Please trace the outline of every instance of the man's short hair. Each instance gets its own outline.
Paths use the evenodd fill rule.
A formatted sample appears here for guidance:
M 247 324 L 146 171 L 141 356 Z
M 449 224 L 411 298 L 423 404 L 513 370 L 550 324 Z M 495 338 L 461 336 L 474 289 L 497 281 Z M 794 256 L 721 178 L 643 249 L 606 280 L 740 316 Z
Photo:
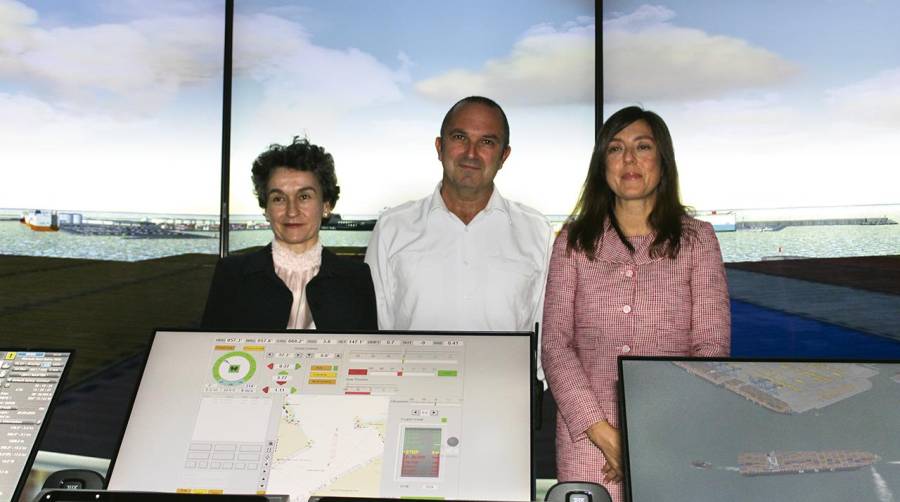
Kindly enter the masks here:
M 489 98 L 481 96 L 469 96 L 458 101 L 448 110 L 441 124 L 440 134 L 442 141 L 446 133 L 446 129 L 451 117 L 456 110 L 461 107 L 470 104 L 480 104 L 495 109 L 500 115 L 503 126 L 504 137 L 502 143 L 503 150 L 509 145 L 510 134 L 509 123 L 505 113 L 498 103 Z

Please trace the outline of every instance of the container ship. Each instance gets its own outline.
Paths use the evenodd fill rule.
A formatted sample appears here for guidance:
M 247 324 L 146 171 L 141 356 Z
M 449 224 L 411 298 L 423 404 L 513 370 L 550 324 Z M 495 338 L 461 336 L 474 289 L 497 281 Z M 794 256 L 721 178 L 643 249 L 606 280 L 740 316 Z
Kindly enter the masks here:
M 741 453 L 738 457 L 740 473 L 745 476 L 751 476 L 781 474 L 797 474 L 856 470 L 873 464 L 881 460 L 878 455 L 865 451 L 843 450 L 825 450 L 821 451 L 772 451 L 764 453 Z

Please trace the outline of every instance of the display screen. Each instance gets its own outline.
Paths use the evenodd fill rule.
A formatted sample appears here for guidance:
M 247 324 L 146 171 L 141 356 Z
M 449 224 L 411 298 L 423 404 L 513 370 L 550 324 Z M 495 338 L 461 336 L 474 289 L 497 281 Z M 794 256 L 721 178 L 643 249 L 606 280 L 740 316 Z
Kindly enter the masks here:
M 619 363 L 622 392 L 623 435 L 627 452 L 627 476 L 632 500 L 707 500 L 712 493 L 719 500 L 746 500 L 749 493 L 757 500 L 790 500 L 794 501 L 851 500 L 883 502 L 900 493 L 900 443 L 893 438 L 900 437 L 900 362 L 792 361 L 621 358 Z
M 137 492 L 94 490 L 52 490 L 44 493 L 34 502 L 209 502 L 210 495 L 200 494 L 169 494 L 149 492 Z M 272 496 L 252 495 L 217 495 L 214 502 L 283 502 L 284 498 Z
M 8 502 L 17 500 L 37 451 L 38 443 L 71 359 L 71 352 L 20 351 L 0 348 L 0 502 Z
M 196 493 L 289 494 L 292 501 L 305 501 L 312 495 L 371 497 L 437 497 L 445 499 L 527 500 L 531 498 L 531 406 L 532 358 L 530 333 L 478 334 L 417 332 L 359 334 L 311 332 L 269 333 L 176 332 L 163 330 L 156 334 L 110 479 L 109 489 Z

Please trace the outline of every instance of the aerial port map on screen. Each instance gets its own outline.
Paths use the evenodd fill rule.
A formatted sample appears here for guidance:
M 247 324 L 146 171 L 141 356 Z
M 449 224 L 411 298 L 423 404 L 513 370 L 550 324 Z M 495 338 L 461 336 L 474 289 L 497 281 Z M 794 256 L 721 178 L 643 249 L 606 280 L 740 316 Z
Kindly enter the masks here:
M 684 360 L 635 358 L 622 360 L 625 423 L 631 488 L 633 500 L 698 499 L 713 492 L 723 499 L 747 500 L 748 493 L 760 500 L 851 500 L 894 501 L 900 494 L 900 442 L 890 439 L 900 437 L 900 363 L 859 362 Z

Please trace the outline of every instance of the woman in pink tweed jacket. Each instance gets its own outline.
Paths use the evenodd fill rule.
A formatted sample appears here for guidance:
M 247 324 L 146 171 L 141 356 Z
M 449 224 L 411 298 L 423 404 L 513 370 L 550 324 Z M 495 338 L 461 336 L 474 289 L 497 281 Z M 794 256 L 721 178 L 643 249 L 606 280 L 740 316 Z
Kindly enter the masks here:
M 543 320 L 542 363 L 551 390 L 558 405 L 556 448 L 559 481 L 590 481 L 604 484 L 616 500 L 621 500 L 622 466 L 616 392 L 618 355 L 657 355 L 728 356 L 730 344 L 730 311 L 726 280 L 719 245 L 711 225 L 689 217 L 678 196 L 678 179 L 671 138 L 667 126 L 657 114 L 631 106 L 612 115 L 600 130 L 578 206 L 568 223 L 556 239 L 550 263 Z

